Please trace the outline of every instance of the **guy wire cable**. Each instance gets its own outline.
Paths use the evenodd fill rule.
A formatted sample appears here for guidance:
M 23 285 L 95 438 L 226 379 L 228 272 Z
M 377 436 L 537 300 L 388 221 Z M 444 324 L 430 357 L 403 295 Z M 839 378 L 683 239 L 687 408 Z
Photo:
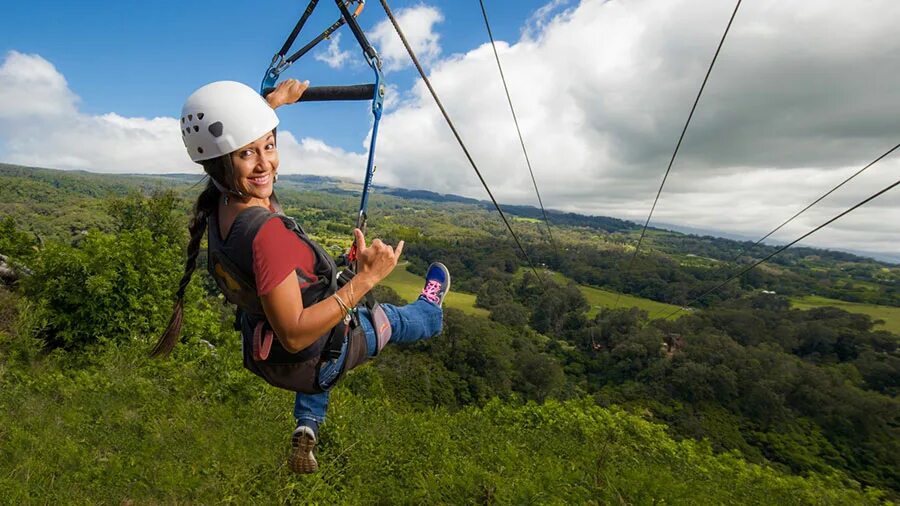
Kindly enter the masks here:
M 486 11 L 485 5 L 483 0 L 479 0 L 486 28 L 491 44 L 504 89 L 509 106 L 524 156 L 535 190 L 542 213 L 550 242 L 555 251 L 559 254 L 559 250 L 553 238 L 549 221 L 545 211 L 533 171 L 532 167 L 513 105 L 499 56 Z
M 743 253 L 750 251 L 779 230 L 824 199 L 832 193 L 857 176 L 889 155 L 900 147 L 900 142 L 898 144 L 847 178 L 811 203 L 759 239 L 755 243 L 748 247 L 740 250 L 738 254 L 730 262 L 736 262 Z
M 531 268 L 542 284 L 546 283 L 525 250 L 507 218 L 492 193 L 455 127 L 426 74 L 423 69 L 394 16 L 386 0 L 380 0 L 387 15 L 420 75 L 427 87 L 470 164 L 481 182 L 519 249 L 525 257 Z
M 743 0 L 738 0 L 713 57 L 698 93 L 677 143 L 659 188 L 647 219 L 644 225 L 634 252 L 624 272 L 626 273 L 630 271 L 636 258 L 648 227 L 650 221 L 676 157 L 703 92 L 710 76 L 715 63 L 741 4 Z M 620 292 L 616 298 L 615 307 L 617 308 L 621 294 Z
M 821 229 L 836 221 L 846 215 L 894 188 L 900 185 L 900 180 L 897 181 L 830 219 L 786 245 L 783 246 L 769 255 L 747 267 L 718 285 L 704 292 L 687 303 L 662 318 L 667 319 L 682 311 L 705 296 L 723 287 L 733 280 L 743 275 L 804 239 Z

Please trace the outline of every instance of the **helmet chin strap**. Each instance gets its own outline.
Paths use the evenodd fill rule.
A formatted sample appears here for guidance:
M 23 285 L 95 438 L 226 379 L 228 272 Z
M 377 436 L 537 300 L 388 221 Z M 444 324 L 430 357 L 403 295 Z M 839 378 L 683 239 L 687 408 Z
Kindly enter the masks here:
M 212 181 L 214 186 L 221 192 L 225 194 L 226 200 L 227 205 L 227 198 L 229 194 L 235 196 L 239 198 L 246 198 L 247 195 L 239 191 L 229 189 L 220 184 L 213 176 L 209 176 L 211 181 Z
M 239 190 L 235 190 L 228 188 L 219 182 L 216 178 L 209 174 L 210 179 L 218 190 L 225 195 L 225 204 L 228 205 L 228 196 L 231 195 L 240 198 L 250 197 Z M 231 174 L 233 179 L 234 168 L 229 154 L 222 157 L 222 163 L 227 167 L 227 174 Z

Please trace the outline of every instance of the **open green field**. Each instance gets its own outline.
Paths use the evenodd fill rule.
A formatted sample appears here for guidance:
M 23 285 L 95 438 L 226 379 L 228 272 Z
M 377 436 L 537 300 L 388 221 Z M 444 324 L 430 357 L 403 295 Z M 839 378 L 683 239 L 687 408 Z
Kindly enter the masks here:
M 900 336 L 900 307 L 896 307 L 856 303 L 849 302 L 827 298 L 819 296 L 807 296 L 803 297 L 791 297 L 792 307 L 805 310 L 817 307 L 828 306 L 836 307 L 849 312 L 866 314 L 877 320 L 883 320 L 885 324 L 876 326 L 876 328 L 882 328 Z
M 600 308 L 611 308 L 616 307 L 616 298 L 619 296 L 618 307 L 636 307 L 648 312 L 651 316 L 663 312 L 668 313 L 677 310 L 679 306 L 659 302 L 639 297 L 579 284 L 578 287 L 587 300 L 591 307 L 588 313 L 588 317 L 593 317 L 598 313 Z M 563 274 L 548 270 L 543 270 L 542 274 L 561 284 L 567 284 L 572 281 Z M 676 318 L 687 313 L 679 312 L 671 318 Z M 518 276 L 524 271 L 520 270 Z
M 648 312 L 649 315 L 653 316 L 657 313 L 664 313 L 657 316 L 660 317 L 679 309 L 679 306 L 659 302 L 647 299 L 624 294 L 620 295 L 616 292 L 609 291 L 587 286 L 579 285 L 579 289 L 584 295 L 592 307 L 588 315 L 592 317 L 598 313 L 600 308 L 611 308 L 616 306 L 616 297 L 620 296 L 619 303 L 619 307 L 636 307 Z M 676 318 L 687 313 L 685 312 L 679 312 L 669 318 Z
M 424 285 L 424 279 L 406 270 L 406 263 L 397 266 L 391 274 L 381 283 L 393 289 L 402 297 L 408 301 L 414 301 L 418 296 Z M 463 293 L 453 290 L 451 282 L 451 289 L 444 302 L 445 306 L 457 309 L 469 314 L 485 317 L 489 317 L 489 312 L 484 309 L 475 307 L 475 295 L 467 293 Z
M 399 295 L 408 301 L 415 300 L 422 288 L 424 280 L 420 277 L 407 271 L 405 263 L 398 266 L 382 283 L 397 291 Z M 585 297 L 591 306 L 587 316 L 592 317 L 598 313 L 600 308 L 610 308 L 615 306 L 618 293 L 589 286 L 579 285 L 579 289 Z M 470 314 L 487 317 L 490 313 L 484 309 L 475 307 L 475 295 L 456 291 L 451 290 L 445 301 L 446 306 L 458 309 Z M 637 307 L 653 315 L 659 312 L 672 312 L 679 307 L 625 294 L 621 294 L 619 301 L 619 307 Z M 561 284 L 567 284 L 570 280 L 560 273 L 549 271 L 543 273 Z M 676 317 L 685 313 L 679 313 Z

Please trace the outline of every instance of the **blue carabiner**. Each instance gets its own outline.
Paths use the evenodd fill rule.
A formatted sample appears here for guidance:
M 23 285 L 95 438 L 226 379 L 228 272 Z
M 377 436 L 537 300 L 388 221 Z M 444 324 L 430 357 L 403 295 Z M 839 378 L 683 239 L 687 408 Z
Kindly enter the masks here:
M 382 74 L 380 68 L 380 61 L 377 57 L 369 60 L 369 63 L 375 73 L 374 90 L 374 95 L 371 109 L 374 119 L 366 168 L 366 175 L 363 186 L 358 218 L 357 219 L 357 228 L 364 229 L 366 218 L 369 194 L 375 169 L 374 160 L 378 131 L 383 109 L 383 103 L 385 91 L 382 81 Z

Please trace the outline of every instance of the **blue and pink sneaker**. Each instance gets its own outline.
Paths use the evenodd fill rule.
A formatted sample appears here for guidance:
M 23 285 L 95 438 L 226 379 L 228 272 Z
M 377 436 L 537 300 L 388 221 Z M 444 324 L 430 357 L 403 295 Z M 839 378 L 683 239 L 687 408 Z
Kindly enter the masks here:
M 432 303 L 440 307 L 450 287 L 450 275 L 448 269 L 441 262 L 434 262 L 429 267 L 425 277 L 426 283 L 419 297 Z

